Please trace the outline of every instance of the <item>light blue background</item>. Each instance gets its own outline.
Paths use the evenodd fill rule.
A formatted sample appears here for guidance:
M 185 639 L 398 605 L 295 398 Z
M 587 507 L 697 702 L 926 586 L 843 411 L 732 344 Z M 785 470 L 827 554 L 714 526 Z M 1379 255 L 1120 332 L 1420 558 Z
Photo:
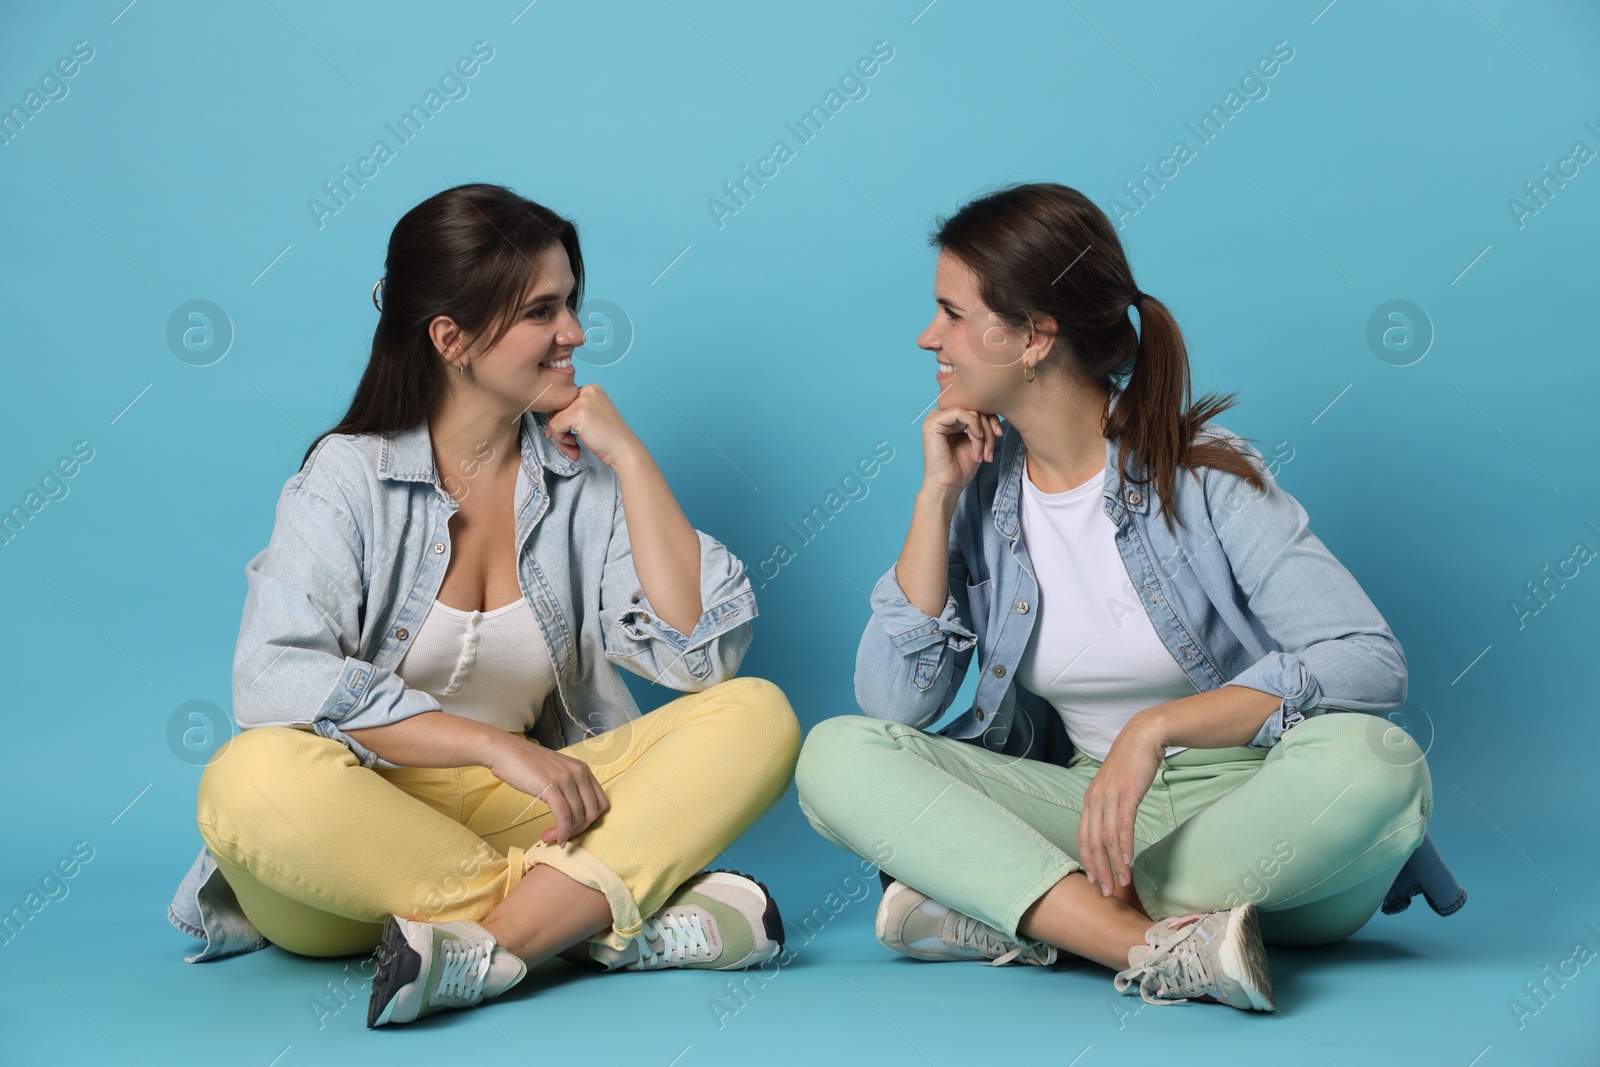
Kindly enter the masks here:
M 6 692 L 0 906 L 18 904 L 57 859 L 85 840 L 95 856 L 0 954 L 0 1061 L 275 1064 L 445 1061 L 642 1063 L 965 1063 L 1003 1053 L 1028 1063 L 1277 1062 L 1495 1064 L 1588 1062 L 1600 1047 L 1600 963 L 1584 966 L 1519 1030 L 1507 1002 L 1584 942 L 1600 951 L 1592 761 L 1600 565 L 1589 563 L 1520 628 L 1509 603 L 1581 543 L 1600 551 L 1595 310 L 1600 164 L 1588 164 L 1519 228 L 1507 203 L 1581 141 L 1600 151 L 1600 11 L 1583 3 L 983 3 L 967 0 L 762 5 L 710 2 L 321 5 L 299 0 L 221 4 L 10 5 L 0 17 L 0 105 L 11 106 L 79 39 L 95 56 L 0 154 L 7 354 L 0 509 L 18 505 L 80 440 L 95 455 L 1 552 Z M 1294 454 L 1278 476 L 1387 617 L 1409 655 L 1412 729 L 1428 748 L 1435 792 L 1433 836 L 1472 900 L 1449 919 L 1417 902 L 1331 950 L 1272 952 L 1281 1016 L 1191 1006 L 1133 1011 L 1102 969 L 928 967 L 890 957 L 871 940 L 872 897 L 854 902 L 721 1029 L 707 1003 L 732 975 L 673 973 L 554 981 L 500 1004 L 392 1033 L 364 1030 L 365 997 L 319 1027 L 307 1003 L 342 966 L 270 950 L 196 967 L 162 913 L 195 849 L 194 768 L 168 748 L 167 721 L 188 700 L 227 704 L 247 559 L 267 543 L 277 491 L 351 399 L 377 316 L 368 298 L 397 218 L 424 197 L 467 180 L 503 183 L 578 220 L 593 297 L 624 308 L 635 338 L 625 359 L 577 374 L 604 386 L 661 463 L 689 517 L 753 566 L 881 439 L 896 457 L 759 595 L 760 617 L 744 671 L 782 684 L 805 724 L 853 710 L 852 663 L 872 584 L 897 557 L 921 471 L 917 416 L 934 399 L 933 362 L 913 341 L 932 313 L 929 222 L 995 184 L 1040 178 L 1074 185 L 1105 207 L 1157 160 L 1279 40 L 1294 59 L 1120 231 L 1139 285 L 1169 305 L 1187 335 L 1199 391 L 1239 391 L 1224 426 Z M 789 795 L 731 854 L 770 885 L 792 923 L 846 884 L 857 863 L 810 832 Z M 305 205 L 480 39 L 495 57 L 320 230 Z M 769 147 L 880 39 L 895 56 L 749 204 L 718 229 L 705 202 Z M 177 359 L 164 338 L 173 309 L 198 298 L 221 305 L 237 333 L 225 358 L 201 368 Z M 1437 336 L 1420 363 L 1391 366 L 1365 342 L 1373 309 L 1398 298 L 1420 305 Z

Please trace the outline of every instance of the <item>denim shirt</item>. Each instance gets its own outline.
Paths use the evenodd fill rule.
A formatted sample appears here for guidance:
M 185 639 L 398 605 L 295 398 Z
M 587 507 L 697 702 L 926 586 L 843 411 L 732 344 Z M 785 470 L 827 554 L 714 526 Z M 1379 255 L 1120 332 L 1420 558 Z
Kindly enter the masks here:
M 233 713 L 238 727 L 284 726 L 308 729 L 346 745 L 364 767 L 396 767 L 348 734 L 441 708 L 433 695 L 405 684 L 395 671 L 435 600 L 451 558 L 450 518 L 460 507 L 440 483 L 426 421 L 399 433 L 327 435 L 280 491 L 270 543 L 246 565 L 247 591 L 233 665 Z M 544 435 L 545 413 L 523 413 L 520 462 L 514 499 L 519 585 L 535 616 L 555 670 L 555 685 L 528 736 L 549 748 L 564 747 L 638 717 L 641 711 L 614 665 L 679 691 L 698 692 L 734 677 L 751 640 L 758 607 L 743 565 L 719 542 L 699 530 L 702 613 L 687 636 L 660 618 L 636 577 L 617 475 L 585 448 L 575 461 Z M 173 926 L 208 943 L 189 963 L 249 951 L 268 944 L 241 911 L 207 848 L 202 847 L 167 912 Z
M 1355 579 L 1310 531 L 1305 511 L 1276 481 L 1260 452 L 1226 429 L 1207 422 L 1199 435 L 1228 439 L 1248 449 L 1266 481 L 1265 493 L 1217 468 L 1180 469 L 1173 491 L 1173 510 L 1184 522 L 1169 532 L 1137 458 L 1130 457 L 1128 483 L 1118 475 L 1118 440 L 1107 440 L 1103 497 L 1118 551 L 1157 635 L 1198 690 L 1238 684 L 1277 696 L 1281 701 L 1247 745 L 1267 749 L 1305 718 L 1328 712 L 1384 713 L 1406 699 L 1407 671 L 1403 649 Z M 891 566 L 870 593 L 873 614 L 857 648 L 855 695 L 864 713 L 925 729 L 946 713 L 976 653 L 982 668 L 973 704 L 940 732 L 1006 754 L 1065 764 L 1074 752 L 1059 715 L 1046 700 L 1013 681 L 1037 614 L 1038 588 L 1020 531 L 1019 504 L 1026 448 L 1019 433 L 1007 423 L 993 461 L 983 463 L 957 500 L 949 535 L 949 595 L 937 619 L 910 603 Z M 1384 912 L 1402 911 L 1418 891 L 1442 915 L 1463 905 L 1465 898 L 1427 834 L 1387 893 Z M 1123 393 L 1112 390 L 1113 408 Z

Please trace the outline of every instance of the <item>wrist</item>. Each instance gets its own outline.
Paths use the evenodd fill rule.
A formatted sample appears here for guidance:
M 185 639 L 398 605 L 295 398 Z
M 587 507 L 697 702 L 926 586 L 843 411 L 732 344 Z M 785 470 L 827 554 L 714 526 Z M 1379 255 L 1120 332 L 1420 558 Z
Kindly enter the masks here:
M 1172 702 L 1164 702 L 1145 709 L 1135 714 L 1127 726 L 1133 728 L 1135 735 L 1143 745 L 1153 748 L 1157 753 L 1164 756 L 1166 748 L 1170 745 Z
M 652 465 L 653 460 L 648 451 L 636 437 L 627 447 L 617 450 L 611 462 L 612 469 L 620 476 L 629 476 Z
M 526 736 L 484 724 L 486 733 L 479 747 L 480 764 L 489 769 L 499 777 L 497 766 L 502 767 L 506 761 L 519 750 L 533 744 Z
M 919 489 L 917 496 L 918 501 L 948 514 L 953 514 L 962 489 L 947 486 L 924 483 Z

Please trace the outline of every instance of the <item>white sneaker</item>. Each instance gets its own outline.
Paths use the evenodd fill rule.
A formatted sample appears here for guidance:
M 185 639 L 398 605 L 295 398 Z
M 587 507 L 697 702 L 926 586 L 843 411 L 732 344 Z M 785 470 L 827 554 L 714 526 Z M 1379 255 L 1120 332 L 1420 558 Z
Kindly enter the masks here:
M 386 916 L 369 1003 L 367 1028 L 411 1021 L 444 1009 L 468 1007 L 500 994 L 521 980 L 528 970 L 520 958 L 498 945 L 488 930 L 471 920 L 434 923 L 409 920 L 393 914 Z
M 1019 962 L 1047 966 L 1057 962 L 1058 951 L 1054 946 L 1030 940 L 1020 943 L 992 926 L 958 912 L 898 881 L 893 881 L 885 891 L 877 911 L 875 933 L 878 941 L 890 950 L 925 961 L 983 960 L 991 965 Z
M 1123 994 L 1136 982 L 1142 999 L 1151 1004 L 1179 1003 L 1191 999 L 1222 1003 L 1245 1010 L 1274 1011 L 1271 982 L 1254 904 L 1249 902 L 1231 910 L 1175 917 L 1154 924 L 1146 931 L 1145 944 L 1129 949 L 1129 969 L 1116 973 L 1113 986 Z
M 660 909 L 644 921 L 641 931 L 621 951 L 599 942 L 591 942 L 590 955 L 612 971 L 675 968 L 731 970 L 749 968 L 766 962 L 778 955 L 784 946 L 784 932 L 778 908 L 763 883 L 736 870 L 715 870 L 695 875 L 673 892 Z

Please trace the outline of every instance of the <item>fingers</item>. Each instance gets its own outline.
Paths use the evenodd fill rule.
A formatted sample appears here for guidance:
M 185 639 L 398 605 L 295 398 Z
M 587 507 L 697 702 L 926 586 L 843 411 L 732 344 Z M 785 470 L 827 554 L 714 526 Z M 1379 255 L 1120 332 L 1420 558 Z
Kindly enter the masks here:
M 552 843 L 564 848 L 567 840 L 572 821 L 571 809 L 565 797 L 553 781 L 541 794 L 556 821 L 556 826 L 540 835 L 547 843 Z
M 932 472 L 942 473 L 953 464 L 955 473 L 969 480 L 978 465 L 994 458 L 994 441 L 999 432 L 999 419 L 997 415 L 959 408 L 940 409 L 936 407 L 924 419 L 924 451 Z
M 609 800 L 597 778 L 593 774 L 592 769 L 589 769 L 589 779 L 592 783 L 597 798 L 599 802 L 599 806 L 596 818 L 604 814 L 608 811 L 610 806 Z
M 1125 887 L 1131 883 L 1131 863 L 1134 850 L 1133 827 L 1137 804 L 1130 804 L 1128 798 L 1124 796 L 1118 812 L 1113 840 L 1113 867 L 1118 879 L 1118 884 Z
M 1079 853 L 1084 873 L 1092 885 L 1100 885 L 1100 864 L 1104 857 L 1102 847 L 1098 837 L 1098 799 L 1086 790 L 1079 825 Z
M 977 414 L 972 425 L 976 431 L 973 435 L 975 448 L 974 455 L 975 459 L 980 462 L 985 462 L 992 458 L 992 437 L 986 417 Z
M 577 773 L 576 784 L 584 800 L 583 815 L 572 828 L 572 837 L 581 834 L 591 826 L 607 809 L 609 805 L 597 780 L 586 763 Z
M 1127 885 L 1131 877 L 1127 864 L 1122 859 L 1123 854 L 1132 855 L 1131 830 L 1125 831 L 1120 824 L 1119 809 L 1104 801 L 1098 790 L 1086 791 L 1079 826 L 1079 853 L 1085 876 L 1107 896 L 1113 895 L 1113 879 L 1119 885 Z
M 1126 883 L 1126 872 L 1120 869 L 1120 857 L 1118 853 L 1119 830 L 1118 826 L 1119 814 L 1114 805 L 1104 805 L 1104 822 L 1102 826 L 1102 853 L 1104 860 L 1103 871 L 1105 876 L 1102 885 L 1103 893 L 1108 896 L 1113 892 L 1112 887 L 1113 878 L 1120 885 Z
M 1125 887 L 1131 883 L 1131 864 L 1134 852 L 1133 823 L 1134 809 L 1129 807 L 1125 800 L 1115 807 L 1098 796 L 1086 795 L 1079 826 L 1079 852 L 1083 869 L 1091 883 L 1099 886 L 1103 895 L 1109 896 L 1114 892 L 1113 885 Z
M 985 461 L 992 457 L 992 447 L 987 416 L 965 409 L 951 409 L 957 419 L 966 427 L 970 454 L 975 463 Z
M 545 843 L 564 848 L 571 839 L 583 833 L 609 809 L 609 802 L 588 764 L 571 757 L 562 757 L 562 762 L 551 775 L 549 783 L 539 795 L 546 803 L 557 825 L 542 832 L 541 838 Z
M 569 823 L 567 833 L 558 842 L 563 849 L 570 839 L 582 833 L 593 820 L 594 816 L 591 809 L 591 802 L 584 792 L 582 778 L 577 772 L 569 770 L 563 777 L 561 784 L 561 790 L 569 809 Z

